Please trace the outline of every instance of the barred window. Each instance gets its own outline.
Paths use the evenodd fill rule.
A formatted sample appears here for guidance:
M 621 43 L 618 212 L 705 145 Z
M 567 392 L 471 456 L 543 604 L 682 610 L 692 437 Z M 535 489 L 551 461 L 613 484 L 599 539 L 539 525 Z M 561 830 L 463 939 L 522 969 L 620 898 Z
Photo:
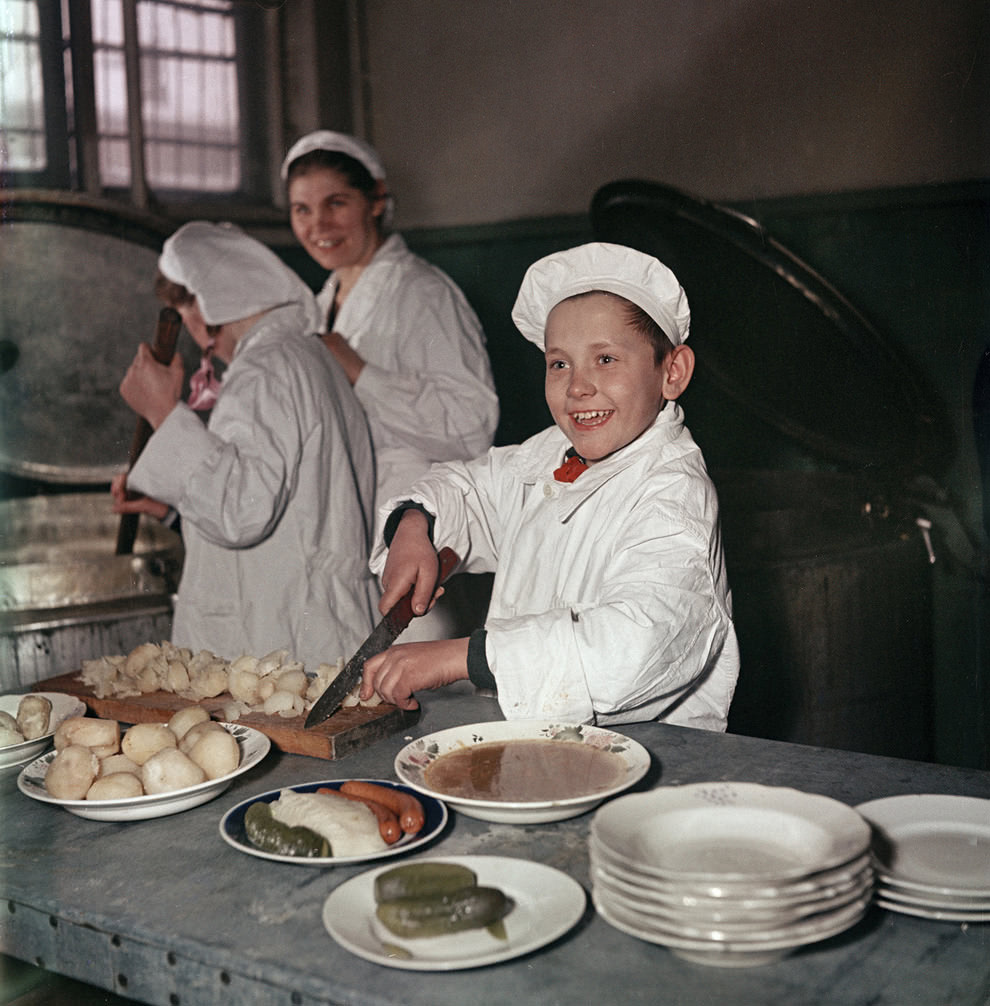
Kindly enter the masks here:
M 244 127 L 254 116 L 247 116 L 249 80 L 238 63 L 241 52 L 264 50 L 250 44 L 259 24 L 250 17 L 250 7 L 227 0 L 5 0 L 0 11 L 0 169 L 8 182 L 97 191 L 129 188 L 144 183 L 160 197 L 163 193 L 235 195 L 251 188 L 243 167 L 248 157 L 263 154 L 256 147 L 263 130 Z

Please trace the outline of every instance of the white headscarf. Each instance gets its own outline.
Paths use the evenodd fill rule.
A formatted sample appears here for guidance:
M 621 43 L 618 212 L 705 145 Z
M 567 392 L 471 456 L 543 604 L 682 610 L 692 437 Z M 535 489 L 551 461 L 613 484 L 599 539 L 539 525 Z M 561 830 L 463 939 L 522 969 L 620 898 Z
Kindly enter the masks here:
M 319 130 L 310 133 L 297 140 L 289 150 L 281 165 L 281 179 L 287 181 L 290 166 L 295 160 L 315 150 L 342 153 L 352 157 L 364 166 L 375 181 L 385 182 L 386 176 L 384 167 L 378 154 L 372 146 L 360 138 L 348 134 L 327 130 Z M 386 228 L 391 226 L 394 213 L 394 198 L 386 192 L 386 204 L 382 222 Z
M 312 290 L 273 251 L 232 224 L 194 221 L 184 225 L 165 241 L 158 268 L 168 279 L 180 284 L 195 295 L 204 321 L 210 325 L 220 325 L 245 318 L 277 306 L 297 303 L 301 314 L 300 324 L 311 332 L 318 332 L 321 318 Z
M 549 312 L 560 302 L 574 295 L 595 291 L 610 292 L 623 297 L 640 307 L 658 324 L 675 346 L 687 340 L 690 324 L 690 313 L 686 295 L 673 272 L 655 258 L 625 246 L 596 242 L 551 254 L 531 265 L 525 275 L 511 316 L 522 334 L 541 349 L 545 349 L 544 333 Z

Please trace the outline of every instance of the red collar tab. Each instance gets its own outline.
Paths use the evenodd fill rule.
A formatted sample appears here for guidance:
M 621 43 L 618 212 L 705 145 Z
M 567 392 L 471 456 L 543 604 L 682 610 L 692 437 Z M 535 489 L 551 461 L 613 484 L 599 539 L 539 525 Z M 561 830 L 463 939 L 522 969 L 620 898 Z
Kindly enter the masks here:
M 587 463 L 579 456 L 571 450 L 562 465 L 553 472 L 556 481 L 568 483 L 574 482 L 588 467 Z

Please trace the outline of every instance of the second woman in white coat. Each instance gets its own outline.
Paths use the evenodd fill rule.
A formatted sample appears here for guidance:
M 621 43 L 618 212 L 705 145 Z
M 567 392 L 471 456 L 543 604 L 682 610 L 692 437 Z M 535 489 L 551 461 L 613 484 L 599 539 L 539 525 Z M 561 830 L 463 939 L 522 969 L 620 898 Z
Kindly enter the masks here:
M 458 287 L 441 271 L 410 251 L 399 233 L 390 232 L 392 200 L 385 183 L 385 172 L 376 152 L 364 142 L 346 134 L 324 130 L 305 135 L 288 152 L 281 170 L 287 184 L 292 230 L 305 251 L 330 274 L 317 299 L 326 315 L 324 341 L 343 368 L 368 416 L 377 467 L 377 498 L 381 501 L 407 488 L 435 462 L 466 460 L 491 447 L 500 412 L 480 322 Z M 444 638 L 456 629 L 451 606 L 457 596 L 448 598 L 426 617 L 415 622 L 404 638 Z

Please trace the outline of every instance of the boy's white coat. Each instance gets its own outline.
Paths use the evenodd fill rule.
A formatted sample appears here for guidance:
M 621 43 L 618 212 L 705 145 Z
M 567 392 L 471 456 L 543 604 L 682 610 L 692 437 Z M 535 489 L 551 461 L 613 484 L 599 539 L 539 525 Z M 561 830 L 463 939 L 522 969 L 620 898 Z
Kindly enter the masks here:
M 593 465 L 572 484 L 555 482 L 553 474 L 569 444 L 559 429 L 553 426 L 518 446 L 495 448 L 472 462 L 437 465 L 408 492 L 387 502 L 379 511 L 381 521 L 404 499 L 415 500 L 436 516 L 435 544 L 454 548 L 470 572 L 495 571 L 491 603 L 486 624 L 488 661 L 497 681 L 500 706 L 506 717 L 612 724 L 655 719 L 690 726 L 723 731 L 740 664 L 719 531 L 717 499 L 700 451 L 685 426 L 679 404 L 670 401 L 649 430 L 616 454 Z M 377 534 L 371 568 L 380 574 L 387 551 Z

